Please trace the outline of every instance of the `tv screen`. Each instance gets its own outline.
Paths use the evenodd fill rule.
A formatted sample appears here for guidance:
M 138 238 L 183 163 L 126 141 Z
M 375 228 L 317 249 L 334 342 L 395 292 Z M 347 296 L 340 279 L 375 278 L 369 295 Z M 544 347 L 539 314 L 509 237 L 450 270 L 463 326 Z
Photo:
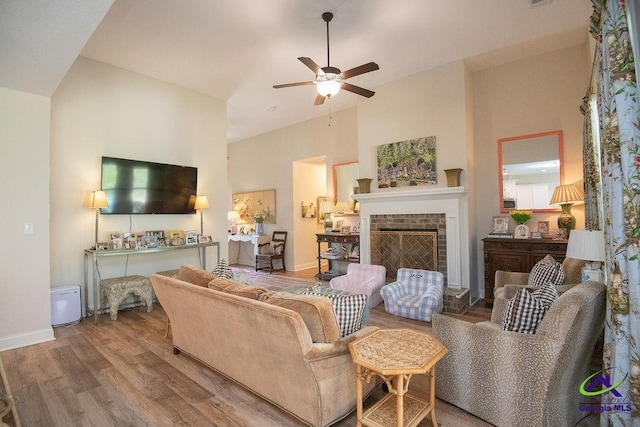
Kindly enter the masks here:
M 109 207 L 100 209 L 102 214 L 191 214 L 195 213 L 194 206 L 197 187 L 197 168 L 191 167 L 107 157 L 102 157 L 101 178 L 101 188 L 106 194 Z

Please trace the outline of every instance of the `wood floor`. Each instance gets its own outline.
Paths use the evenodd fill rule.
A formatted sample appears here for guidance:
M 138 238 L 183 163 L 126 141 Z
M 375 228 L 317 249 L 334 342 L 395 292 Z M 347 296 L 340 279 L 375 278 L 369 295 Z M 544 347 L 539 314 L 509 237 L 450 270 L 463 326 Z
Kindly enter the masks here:
M 301 423 L 277 408 L 186 356 L 172 354 L 171 338 L 164 338 L 166 316 L 161 307 L 155 303 L 153 312 L 147 314 L 145 306 L 119 312 L 117 321 L 111 321 L 108 314 L 100 316 L 98 326 L 89 317 L 76 325 L 54 328 L 56 340 L 0 353 L 14 394 L 22 426 L 65 427 L 76 426 L 297 426 Z M 300 272 L 279 272 L 252 278 L 254 284 L 274 289 L 315 282 L 314 269 Z M 485 422 L 439 399 L 435 410 L 441 426 L 489 426 Z M 370 323 L 375 326 L 413 328 L 428 332 L 431 324 L 397 317 L 385 313 L 382 304 L 372 309 Z M 491 311 L 482 304 L 476 304 L 461 318 L 474 322 L 488 319 Z M 412 392 L 427 393 L 425 376 L 415 376 L 411 383 Z M 336 426 L 355 426 L 355 414 L 353 412 Z M 598 426 L 598 416 L 592 415 L 578 425 L 583 426 Z M 378 389 L 364 404 L 370 405 L 384 394 Z M 421 421 L 420 426 L 431 426 L 429 419 Z

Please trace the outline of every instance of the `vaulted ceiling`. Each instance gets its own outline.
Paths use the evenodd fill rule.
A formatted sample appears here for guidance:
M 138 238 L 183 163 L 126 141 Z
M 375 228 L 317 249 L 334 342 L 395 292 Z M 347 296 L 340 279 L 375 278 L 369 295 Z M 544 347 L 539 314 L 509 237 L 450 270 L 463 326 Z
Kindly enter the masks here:
M 394 2 L 379 0 L 179 0 L 2 0 L 0 6 L 0 86 L 50 96 L 79 55 L 207 94 L 227 102 L 227 137 L 231 142 L 346 108 L 368 99 L 343 91 L 321 106 L 314 106 L 315 92 L 311 85 L 273 90 L 273 84 L 312 80 L 314 74 L 296 58 L 308 56 L 321 66 L 326 66 L 326 25 L 321 16 L 326 10 L 335 14 L 331 24 L 331 65 L 345 70 L 372 61 L 379 64 L 380 70 L 352 78 L 348 82 L 374 90 L 382 84 L 454 61 L 465 60 L 474 70 L 586 42 L 591 3 L 586 0 L 401 0 Z

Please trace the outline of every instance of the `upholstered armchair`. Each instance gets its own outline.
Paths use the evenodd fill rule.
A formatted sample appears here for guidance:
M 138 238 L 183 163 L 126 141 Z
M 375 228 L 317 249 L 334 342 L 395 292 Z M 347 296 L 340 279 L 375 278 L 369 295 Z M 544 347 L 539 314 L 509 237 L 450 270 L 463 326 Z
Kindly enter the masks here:
M 588 282 L 576 285 L 561 295 L 549 308 L 534 334 L 529 334 L 502 330 L 502 319 L 507 299 L 497 297 L 492 320 L 473 324 L 451 317 L 437 314 L 433 316 L 432 329 L 434 334 L 449 351 L 437 365 L 436 396 L 497 426 L 572 426 L 589 413 L 580 411 L 580 404 L 590 401 L 579 393 L 580 384 L 591 374 L 589 367 L 593 351 L 604 326 L 606 286 L 602 283 Z M 510 294 L 516 292 L 521 286 L 510 285 L 504 288 Z
M 369 305 L 372 308 L 381 303 L 383 298 L 380 295 L 380 289 L 385 285 L 386 270 L 385 266 L 365 264 L 350 263 L 347 268 L 347 274 L 333 278 L 329 284 L 330 288 L 357 294 L 367 294 Z
M 441 272 L 416 269 L 400 268 L 397 274 L 397 280 L 383 287 L 380 292 L 385 304 L 385 311 L 394 315 L 424 321 L 431 322 L 433 313 L 442 311 L 444 278 Z
M 565 274 L 564 282 L 556 287 L 559 294 L 561 294 L 577 284 L 582 283 L 581 272 L 587 261 L 566 257 L 561 264 Z M 527 286 L 530 273 L 526 272 L 514 272 L 497 270 L 495 274 L 494 287 L 494 299 L 505 296 L 503 287 L 508 284 Z

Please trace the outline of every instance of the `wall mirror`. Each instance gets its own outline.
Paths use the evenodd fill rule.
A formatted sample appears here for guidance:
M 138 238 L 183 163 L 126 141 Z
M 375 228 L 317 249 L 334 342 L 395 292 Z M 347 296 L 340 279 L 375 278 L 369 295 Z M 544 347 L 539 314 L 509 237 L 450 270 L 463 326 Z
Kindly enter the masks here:
M 357 187 L 357 180 L 359 176 L 359 166 L 358 162 L 346 162 L 348 163 L 333 164 L 333 177 L 335 202 L 346 202 L 351 212 L 353 212 L 355 203 L 351 196 L 354 194 L 354 188 Z
M 500 207 L 501 212 L 506 213 L 513 209 L 527 209 L 537 212 L 545 212 L 558 211 L 559 207 L 549 206 L 549 202 L 555 188 L 563 182 L 562 147 L 562 130 L 499 139 L 498 144 Z

